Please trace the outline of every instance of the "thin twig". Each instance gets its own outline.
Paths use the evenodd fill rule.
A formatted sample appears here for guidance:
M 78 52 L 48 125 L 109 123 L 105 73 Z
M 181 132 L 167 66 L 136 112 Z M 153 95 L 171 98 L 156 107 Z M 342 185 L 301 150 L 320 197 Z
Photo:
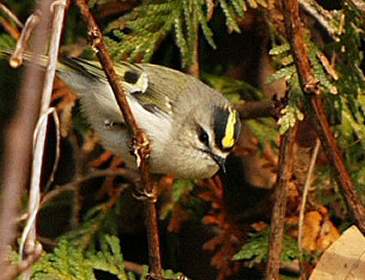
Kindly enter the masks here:
M 22 235 L 20 240 L 19 249 L 19 255 L 22 260 L 24 253 L 28 256 L 29 251 L 33 251 L 33 247 L 36 243 L 36 236 L 35 227 L 36 219 L 39 207 L 40 193 L 40 186 L 34 184 L 34 174 L 35 168 L 41 168 L 41 166 L 34 166 L 35 162 L 39 164 L 41 163 L 37 157 L 37 155 L 34 155 L 33 162 L 31 180 L 31 185 L 29 197 L 28 209 L 26 223 L 23 229 Z M 33 142 L 36 146 L 38 137 L 38 133 L 46 120 L 50 114 L 55 114 L 54 108 L 50 108 L 39 120 L 36 127 L 34 132 Z M 36 181 L 40 181 L 37 178 Z
M 21 34 L 14 51 L 13 52 L 10 59 L 10 65 L 15 68 L 20 66 L 22 64 L 23 60 L 23 54 L 29 43 L 29 40 L 31 35 L 40 22 L 40 14 L 41 14 L 40 10 L 36 10 L 27 20 Z M 36 51 L 40 52 L 40 49 Z
M 300 208 L 298 226 L 298 246 L 300 254 L 300 269 L 303 273 L 303 248 L 302 244 L 303 238 L 303 234 L 304 218 L 307 199 L 308 194 L 310 186 L 312 181 L 312 177 L 319 150 L 320 146 L 320 142 L 318 138 L 317 137 L 314 149 L 312 153 L 310 163 L 305 181 L 305 183 L 303 189 L 302 198 Z
M 307 93 L 306 96 L 311 106 L 312 112 L 312 120 L 318 136 L 321 141 L 323 149 L 329 161 L 335 170 L 335 179 L 342 190 L 351 213 L 355 220 L 357 225 L 362 232 L 365 233 L 365 209 L 356 193 L 355 186 L 349 173 L 346 167 L 340 150 L 335 139 L 331 128 L 329 124 L 321 97 L 321 91 L 318 85 L 318 81 L 314 77 L 307 49 L 305 44 L 302 25 L 299 14 L 299 7 L 298 0 L 281 0 L 285 22 L 287 36 L 290 43 L 300 82 L 303 92 Z
M 138 264 L 134 262 L 126 261 L 124 261 L 124 265 L 126 270 L 141 275 L 144 273 L 144 269 L 143 265 Z
M 93 179 L 102 177 L 121 176 L 125 178 L 131 182 L 135 184 L 139 184 L 140 177 L 133 173 L 133 170 L 125 169 L 120 169 L 118 170 L 100 170 L 96 171 L 91 174 L 84 177 L 79 178 L 76 180 L 66 184 L 57 187 L 53 190 L 49 192 L 44 195 L 41 201 L 40 208 L 44 207 L 46 204 L 64 192 L 75 191 L 76 188 L 82 184 Z
M 7 260 L 8 249 L 16 238 L 15 222 L 18 215 L 21 195 L 26 188 L 29 178 L 30 164 L 31 160 L 33 131 L 39 115 L 39 111 L 42 81 L 42 70 L 32 64 L 28 64 L 25 69 L 25 74 L 20 93 L 19 104 L 18 109 L 8 128 L 5 145 L 4 165 L 3 176 L 4 182 L 2 188 L 0 208 L 0 271 L 5 271 L 8 265 Z M 46 39 L 48 21 L 48 8 L 47 1 L 41 1 L 38 8 L 43 12 L 44 18 L 34 35 L 33 45 L 36 55 L 42 48 L 43 50 Z M 3 276 L 2 279 L 8 279 Z
M 16 15 L 8 8 L 2 3 L 0 3 L 0 9 L 3 13 L 7 15 L 7 17 L 13 21 L 17 26 L 23 28 L 23 25 Z
M 93 47 L 97 49 L 97 55 L 102 65 L 111 87 L 112 87 L 115 98 L 126 122 L 135 139 L 135 147 L 134 152 L 137 158 L 137 164 L 139 167 L 146 194 L 155 195 L 155 184 L 149 173 L 149 166 L 148 159 L 150 152 L 150 145 L 147 137 L 143 130 L 139 128 L 129 106 L 126 95 L 122 85 L 121 80 L 114 70 L 112 61 L 105 44 L 102 33 L 99 28 L 94 19 L 85 0 L 75 0 L 88 26 L 89 32 L 89 37 L 91 38 Z M 156 204 L 156 199 L 145 199 L 147 236 L 149 252 L 149 262 L 151 270 L 151 276 L 157 278 L 162 278 L 162 269 L 160 251 L 159 233 L 158 229 Z
M 288 185 L 292 177 L 294 152 L 295 137 L 297 129 L 297 124 L 292 128 L 290 128 L 280 140 L 279 163 L 279 169 L 277 181 L 274 194 L 275 200 L 274 206 L 272 212 L 271 223 L 270 230 L 271 228 L 269 250 L 269 256 L 266 271 L 266 280 L 278 280 L 279 278 L 280 260 L 282 248 L 282 242 L 284 233 L 286 205 L 287 199 Z

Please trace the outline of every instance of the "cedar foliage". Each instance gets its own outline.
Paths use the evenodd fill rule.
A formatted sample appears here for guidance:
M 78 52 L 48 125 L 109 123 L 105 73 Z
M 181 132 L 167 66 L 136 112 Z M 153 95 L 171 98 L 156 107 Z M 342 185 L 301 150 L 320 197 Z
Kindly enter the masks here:
M 100 18 L 111 53 L 115 61 L 150 62 L 164 64 L 171 67 L 189 69 L 193 65 L 201 63 L 203 80 L 219 90 L 235 103 L 273 98 L 264 88 L 283 79 L 291 93 L 284 103 L 278 119 L 266 118 L 249 120 L 244 123 L 250 132 L 244 135 L 254 144 L 249 147 L 238 146 L 234 157 L 240 160 L 248 155 L 258 155 L 262 160 L 260 168 L 272 171 L 278 169 L 276 161 L 279 135 L 298 122 L 304 126 L 309 113 L 300 87 L 289 45 L 282 31 L 284 23 L 279 19 L 275 1 L 257 0 L 146 0 L 131 2 L 130 7 L 116 16 Z M 61 117 L 62 151 L 60 166 L 50 190 L 44 190 L 44 194 L 60 189 L 60 193 L 43 206 L 39 215 L 39 234 L 47 252 L 33 268 L 32 279 L 103 279 L 112 275 L 117 279 L 145 279 L 149 269 L 144 266 L 141 276 L 128 272 L 123 257 L 128 255 L 138 263 L 146 263 L 147 250 L 144 245 L 142 218 L 141 204 L 134 199 L 131 183 L 119 176 L 90 178 L 88 174 L 106 169 L 115 171 L 124 166 L 122 160 L 115 158 L 103 150 L 83 119 L 77 103 L 65 85 L 56 82 L 53 104 Z M 229 168 L 223 183 L 216 180 L 206 180 L 202 182 L 166 179 L 161 181 L 160 207 L 166 268 L 172 268 L 196 279 L 208 279 L 209 275 L 218 279 L 245 279 L 249 277 L 262 277 L 262 266 L 267 259 L 268 237 L 268 214 L 264 205 L 270 205 L 270 190 L 259 190 L 243 179 L 242 173 L 246 171 L 239 163 Z M 343 150 L 347 166 L 363 201 L 365 193 L 365 101 L 364 94 L 365 86 L 363 56 L 364 26 L 364 14 L 346 1 L 306 1 L 316 12 L 303 12 L 307 27 L 306 42 L 314 74 L 323 93 L 327 112 L 339 143 Z M 340 192 L 333 179 L 331 166 L 321 157 L 315 173 L 307 209 L 321 214 L 323 219 L 329 221 L 332 231 L 338 232 L 346 228 L 352 221 Z M 296 178 L 290 188 L 287 216 L 287 226 L 282 261 L 287 262 L 300 258 L 295 241 L 299 202 L 303 182 L 302 165 L 295 170 Z M 208 233 L 198 245 L 213 254 L 205 256 L 217 270 L 216 274 L 206 273 L 207 266 L 202 264 L 199 272 L 188 270 L 189 254 L 181 255 L 177 252 L 182 245 L 188 248 L 182 251 L 196 250 L 201 254 L 200 248 L 191 248 L 179 235 L 187 224 L 190 230 L 200 230 L 202 224 Z M 84 31 L 77 11 L 72 8 L 69 13 L 64 53 L 76 52 L 90 58 L 94 57 L 92 50 L 80 41 Z M 235 47 L 241 47 L 246 37 L 260 39 L 246 44 L 254 50 L 259 64 L 267 57 L 273 73 L 264 77 L 264 83 L 246 74 L 260 76 L 260 71 L 252 68 L 250 54 L 243 51 L 235 52 Z M 24 21 L 31 11 L 30 4 L 17 1 L 7 1 L 9 8 Z M 99 12 L 118 4 L 117 0 L 93 0 L 88 3 L 98 17 Z M 314 265 L 322 248 L 317 244 L 313 250 L 307 250 L 305 259 L 308 269 Z M 299 137 L 307 140 L 298 140 L 302 152 L 308 155 L 314 139 L 306 139 L 308 131 L 304 129 Z M 0 48 L 14 47 L 14 40 L 3 27 L 0 34 Z M 135 254 L 124 248 L 135 238 L 139 238 L 138 243 L 143 243 Z M 0 78 L 1 94 L 14 90 L 15 85 Z M 165 274 L 166 279 L 182 279 L 181 275 L 166 269 Z M 8 118 L 10 111 L 6 102 L 2 100 L 0 112 Z M 0 77 L 6 77 L 8 70 L 2 61 Z M 0 19 L 13 24 L 4 14 L 0 13 Z M 101 277 L 94 271 L 102 271 L 108 274 Z M 77 178 L 86 178 L 80 183 L 74 183 Z

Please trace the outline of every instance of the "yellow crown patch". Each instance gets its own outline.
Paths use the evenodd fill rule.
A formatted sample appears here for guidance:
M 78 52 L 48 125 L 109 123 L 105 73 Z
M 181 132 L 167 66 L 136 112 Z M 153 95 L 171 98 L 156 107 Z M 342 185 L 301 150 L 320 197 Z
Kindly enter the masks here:
M 230 113 L 226 124 L 225 135 L 223 139 L 222 140 L 222 146 L 225 150 L 226 149 L 232 148 L 235 143 L 235 127 L 238 120 L 237 111 L 233 110 L 233 112 L 230 108 Z

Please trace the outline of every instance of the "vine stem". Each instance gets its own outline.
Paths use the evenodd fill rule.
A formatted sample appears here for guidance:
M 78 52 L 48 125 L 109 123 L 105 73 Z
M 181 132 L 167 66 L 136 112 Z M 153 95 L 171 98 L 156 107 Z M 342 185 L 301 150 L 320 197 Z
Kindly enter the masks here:
M 304 226 L 304 222 L 306 206 L 309 190 L 312 182 L 312 178 L 314 171 L 317 158 L 319 151 L 320 145 L 320 141 L 317 137 L 316 141 L 315 146 L 313 150 L 310 162 L 305 181 L 302 194 L 302 198 L 300 206 L 298 226 L 298 239 L 297 237 L 299 252 L 299 264 L 301 272 L 302 273 L 304 272 L 303 265 L 303 248 Z
M 160 245 L 156 206 L 155 191 L 156 185 L 149 172 L 149 164 L 148 160 L 150 153 L 150 143 L 145 133 L 138 125 L 129 106 L 125 92 L 123 88 L 121 79 L 114 70 L 112 61 L 105 44 L 102 33 L 89 9 L 86 0 L 76 0 L 76 3 L 79 8 L 84 19 L 87 24 L 89 32 L 88 33 L 94 48 L 97 49 L 97 55 L 104 70 L 108 80 L 113 90 L 115 98 L 126 122 L 135 139 L 135 147 L 134 152 L 136 156 L 146 194 L 150 198 L 145 200 L 146 223 L 148 244 L 149 259 L 149 263 L 151 271 L 151 277 L 158 279 L 162 278 L 162 269 L 160 251 Z

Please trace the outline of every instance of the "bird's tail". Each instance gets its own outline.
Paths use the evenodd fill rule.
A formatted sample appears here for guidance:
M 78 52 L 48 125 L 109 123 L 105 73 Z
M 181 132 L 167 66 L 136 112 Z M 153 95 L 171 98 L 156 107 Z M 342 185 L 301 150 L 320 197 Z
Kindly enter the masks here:
M 28 62 L 32 61 L 34 63 L 42 67 L 46 67 L 48 62 L 48 57 L 44 55 L 34 55 L 30 52 L 26 52 L 28 51 L 22 53 L 21 57 L 17 58 L 12 58 L 13 52 L 13 50 L 9 49 L 0 49 L 0 59 L 2 58 L 9 59 L 9 64 L 14 68 L 20 67 L 22 65 L 23 61 Z

